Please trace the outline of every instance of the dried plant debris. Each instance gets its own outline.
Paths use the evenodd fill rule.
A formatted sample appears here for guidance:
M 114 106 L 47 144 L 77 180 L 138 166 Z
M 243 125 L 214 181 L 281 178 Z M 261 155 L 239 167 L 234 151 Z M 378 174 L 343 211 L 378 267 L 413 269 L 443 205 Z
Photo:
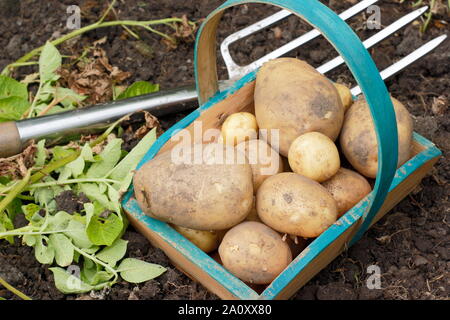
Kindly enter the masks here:
M 137 144 L 148 132 L 154 128 L 156 128 L 156 135 L 159 136 L 163 133 L 158 119 L 146 111 L 142 111 L 131 115 L 120 124 L 124 128 L 124 132 L 122 138 L 124 141 L 123 147 L 122 145 L 123 150 L 129 151 L 133 149 Z
M 22 153 L 13 156 L 8 158 L 0 158 L 0 177 L 8 177 L 13 180 L 23 178 L 27 173 L 28 169 L 32 167 L 35 163 L 34 159 L 36 154 L 37 149 L 36 144 L 32 143 L 27 147 L 26 147 Z
M 84 102 L 89 105 L 107 102 L 113 100 L 113 88 L 131 76 L 129 72 L 122 71 L 117 67 L 110 64 L 105 52 L 100 46 L 106 41 L 105 37 L 94 43 L 94 44 L 74 66 L 68 65 L 63 66 L 60 71 L 61 78 L 59 82 L 81 95 L 89 96 Z

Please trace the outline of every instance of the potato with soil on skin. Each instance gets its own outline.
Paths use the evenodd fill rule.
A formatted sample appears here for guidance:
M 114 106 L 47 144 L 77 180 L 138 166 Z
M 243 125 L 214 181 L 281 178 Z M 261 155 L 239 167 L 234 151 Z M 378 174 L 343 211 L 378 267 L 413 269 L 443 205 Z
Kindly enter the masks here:
M 328 191 L 321 185 L 317 182 L 301 175 L 294 173 L 281 173 L 267 179 L 258 190 L 256 204 L 258 215 L 265 224 L 277 231 L 306 238 L 313 238 L 318 236 L 329 227 L 337 220 L 337 207 L 336 202 Z
M 180 226 L 197 230 L 207 230 L 207 231 L 228 229 L 244 220 L 250 211 L 253 200 L 253 192 L 252 171 L 243 154 L 238 157 L 245 160 L 239 164 L 235 158 L 238 153 L 234 147 L 222 144 L 209 144 L 205 145 L 184 146 L 179 148 L 175 148 L 159 155 L 142 166 L 136 173 L 134 177 L 134 188 L 136 198 L 142 210 L 151 217 Z M 195 164 L 193 160 L 197 161 L 201 164 Z
M 289 150 L 288 158 L 290 166 L 294 172 L 305 176 L 318 182 L 322 182 L 332 177 L 340 169 L 340 159 L 338 150 L 333 141 L 326 136 L 318 132 L 309 132 L 300 136 L 293 141 Z
M 196 230 L 179 226 L 172 225 L 172 227 L 199 248 L 203 251 L 207 253 L 211 252 L 217 249 L 225 233 L 225 230 L 213 231 Z
M 378 170 L 378 144 L 373 122 L 368 104 L 364 98 L 359 98 L 349 109 L 346 114 L 340 138 L 340 144 L 345 157 L 358 172 L 369 178 L 375 178 Z M 411 155 L 411 149 L 413 128 L 413 124 L 411 116 L 403 104 L 396 99 L 392 98 L 393 105 L 395 110 L 398 133 L 398 167 L 407 161 Z
M 336 88 L 338 92 L 342 102 L 344 109 L 344 111 L 347 111 L 349 107 L 353 104 L 353 98 L 350 89 L 344 85 L 339 83 L 334 83 L 334 85 Z
M 273 147 L 279 143 L 279 148 L 275 148 L 282 156 L 287 156 L 290 145 L 297 137 L 307 132 L 316 131 L 324 134 L 334 141 L 338 136 L 344 119 L 344 108 L 336 88 L 330 81 L 305 62 L 294 58 L 278 58 L 264 64 L 257 74 L 254 98 L 255 98 L 255 113 L 259 128 L 261 137 Z M 279 141 L 276 134 L 270 129 L 279 129 Z M 267 129 L 266 133 L 261 129 Z
M 278 233 L 262 223 L 249 221 L 235 226 L 226 233 L 219 247 L 219 252 L 221 260 L 225 268 L 233 274 L 242 280 L 254 284 L 267 284 L 273 281 L 289 264 L 292 260 L 292 254 L 288 245 Z
M 264 141 L 259 139 L 257 140 L 251 140 L 242 142 L 236 146 L 237 149 L 245 154 L 252 168 L 253 176 L 253 187 L 255 193 L 262 183 L 262 182 L 270 176 L 283 172 L 283 162 L 279 154 Z
M 235 146 L 236 145 L 244 141 L 252 140 L 253 139 L 257 139 L 258 128 L 255 116 L 248 112 L 238 112 L 231 115 L 227 117 L 222 126 L 221 132 L 223 143 Z
M 361 175 L 355 171 L 344 168 L 340 168 L 338 172 L 330 179 L 322 183 L 322 184 L 330 193 L 336 201 L 338 212 L 338 217 L 342 216 L 345 213 L 352 208 L 367 195 L 372 191 L 371 187 L 368 181 Z

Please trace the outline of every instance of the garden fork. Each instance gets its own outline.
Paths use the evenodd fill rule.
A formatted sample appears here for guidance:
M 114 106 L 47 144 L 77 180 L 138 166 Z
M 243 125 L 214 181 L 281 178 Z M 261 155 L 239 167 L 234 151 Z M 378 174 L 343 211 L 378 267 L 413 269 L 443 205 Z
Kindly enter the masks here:
M 30 140 L 43 138 L 54 139 L 73 134 L 78 134 L 96 129 L 103 129 L 112 122 L 130 113 L 145 110 L 158 117 L 188 110 L 192 108 L 192 104 L 185 104 L 194 101 L 198 97 L 194 85 L 161 92 L 70 111 L 12 122 L 0 123 L 0 157 L 7 157 L 19 153 Z M 290 15 L 290 11 L 282 10 L 274 14 L 234 33 L 227 37 L 221 44 L 221 53 L 228 71 L 229 79 L 221 82 L 221 89 L 226 88 L 229 83 L 258 68 L 264 63 L 272 59 L 279 57 L 312 40 L 321 34 L 314 29 L 246 66 L 240 66 L 232 59 L 229 48 L 231 44 L 250 35 L 268 27 Z M 445 39 L 447 35 L 442 35 L 425 44 L 408 55 L 387 68 L 380 73 L 384 80 L 434 49 Z M 427 11 L 429 7 L 425 6 L 404 16 L 364 41 L 364 47 L 369 48 L 413 21 Z M 367 9 L 379 0 L 362 0 L 339 15 L 344 21 Z M 345 62 L 339 55 L 316 69 L 323 74 L 335 68 Z M 361 93 L 359 87 L 354 87 L 351 93 L 356 96 Z

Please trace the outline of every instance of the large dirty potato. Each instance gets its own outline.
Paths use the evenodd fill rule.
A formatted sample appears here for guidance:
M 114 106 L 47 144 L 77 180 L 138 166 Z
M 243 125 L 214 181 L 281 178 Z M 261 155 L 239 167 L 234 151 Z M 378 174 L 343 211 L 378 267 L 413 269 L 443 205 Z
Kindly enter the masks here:
M 206 144 L 185 147 L 174 152 L 169 151 L 157 156 L 139 169 L 134 177 L 134 188 L 136 198 L 142 210 L 148 215 L 157 219 L 190 229 L 211 231 L 227 229 L 232 227 L 245 219 L 251 209 L 253 200 L 253 192 L 252 171 L 243 154 L 238 157 L 244 162 L 236 162 L 237 153 L 234 147 L 221 144 Z M 194 160 L 200 163 L 195 165 Z
M 368 181 L 361 175 L 355 171 L 343 168 L 340 168 L 336 174 L 330 179 L 322 183 L 322 184 L 330 193 L 337 202 L 338 216 L 340 217 L 354 206 L 368 194 L 371 192 L 371 187 Z
M 311 66 L 305 62 L 294 58 L 280 58 L 268 62 L 263 65 L 257 74 L 255 92 L 255 113 L 260 131 L 260 135 L 274 147 L 277 143 L 278 137 L 271 129 L 279 129 L 279 153 L 287 158 L 290 145 L 297 137 L 307 132 L 316 131 L 324 134 L 334 141 L 338 137 L 344 117 L 344 108 L 337 90 L 332 82 L 318 72 Z
M 259 139 L 257 140 L 251 140 L 242 142 L 236 146 L 237 149 L 245 154 L 252 168 L 253 176 L 253 184 L 254 192 L 256 192 L 262 182 L 270 176 L 283 172 L 283 162 L 279 154 L 264 141 Z
M 357 171 L 367 177 L 371 178 L 375 178 L 378 170 L 378 145 L 374 125 L 368 105 L 365 99 L 360 98 L 350 107 L 346 114 L 340 138 L 340 142 L 342 150 L 346 158 Z M 411 149 L 413 126 L 412 119 L 408 111 L 401 102 L 392 97 L 393 106 L 395 111 L 398 133 L 398 166 L 400 166 L 410 158 L 411 154 Z
M 257 193 L 256 203 L 258 215 L 263 222 L 275 230 L 280 232 L 307 238 L 312 238 L 318 236 L 336 221 L 337 217 L 337 206 L 335 201 L 329 192 L 321 185 L 317 182 L 301 175 L 294 173 L 287 173 L 285 172 L 268 178 L 261 186 Z
M 292 253 L 287 243 L 283 241 L 281 236 L 276 232 L 267 226 L 258 222 L 248 221 L 235 226 L 226 233 L 219 247 L 220 258 L 225 268 L 233 274 L 242 280 L 254 284 L 267 284 L 273 281 L 289 264 L 292 260 Z

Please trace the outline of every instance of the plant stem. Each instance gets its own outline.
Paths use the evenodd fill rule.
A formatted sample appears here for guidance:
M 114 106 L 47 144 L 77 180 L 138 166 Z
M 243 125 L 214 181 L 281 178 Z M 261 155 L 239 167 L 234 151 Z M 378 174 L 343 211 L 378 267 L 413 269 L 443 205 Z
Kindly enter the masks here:
M 113 285 L 117 280 L 118 278 L 118 274 L 117 271 L 107 264 L 101 261 L 94 256 L 87 253 L 83 250 L 75 246 L 74 245 L 74 250 L 78 252 L 85 257 L 102 266 L 107 270 L 111 272 L 114 276 L 114 280 L 112 282 Z
M 52 181 L 44 183 L 38 183 L 29 185 L 25 190 L 31 190 L 33 189 L 46 187 L 63 185 L 79 183 L 96 183 L 100 182 L 109 183 L 117 183 L 121 181 L 119 181 L 111 179 L 99 178 L 82 178 L 78 179 L 71 179 L 60 181 Z
M 49 164 L 31 176 L 30 181 L 31 185 L 32 184 L 47 176 L 52 172 L 77 159 L 80 154 L 81 154 L 81 150 L 77 150 L 72 154 L 66 157 L 53 162 Z
M 6 289 L 10 291 L 24 300 L 32 300 L 32 299 L 22 292 L 12 286 L 1 277 L 0 278 L 0 284 L 6 288 Z
M 20 228 L 21 229 L 17 229 L 10 231 L 0 233 L 0 239 L 5 237 L 14 236 L 36 235 L 44 235 L 51 234 L 68 232 L 73 231 L 78 231 L 74 229 L 57 230 L 47 231 L 32 231 L 27 232 L 19 231 L 24 229 Z M 28 228 L 30 226 L 27 226 L 23 228 Z
M 27 174 L 26 175 L 22 180 L 15 184 L 8 194 L 0 202 L 0 215 L 4 211 L 9 204 L 20 194 L 29 181 L 30 180 L 31 170 L 28 170 Z
M 21 118 L 23 119 L 24 117 L 28 118 L 32 117 L 33 113 L 33 112 L 35 108 L 41 92 L 43 86 L 43 82 L 41 81 L 39 81 L 39 86 L 35 96 L 30 107 L 24 114 Z
M 184 21 L 180 18 L 167 18 L 163 19 L 144 21 L 123 20 L 109 21 L 105 22 L 99 21 L 95 23 L 79 29 L 73 31 L 55 40 L 51 41 L 52 44 L 56 46 L 66 41 L 93 30 L 95 29 L 116 26 L 134 26 L 146 28 L 151 25 L 165 24 L 169 23 L 178 22 L 182 23 Z M 20 58 L 15 62 L 5 67 L 1 74 L 7 75 L 9 74 L 9 70 L 14 64 L 27 62 L 29 60 L 40 53 L 45 46 L 43 46 L 36 48 Z M 150 28 L 149 30 L 160 35 L 163 34 L 159 32 L 155 32 L 156 30 Z M 167 34 L 165 36 L 170 38 Z

